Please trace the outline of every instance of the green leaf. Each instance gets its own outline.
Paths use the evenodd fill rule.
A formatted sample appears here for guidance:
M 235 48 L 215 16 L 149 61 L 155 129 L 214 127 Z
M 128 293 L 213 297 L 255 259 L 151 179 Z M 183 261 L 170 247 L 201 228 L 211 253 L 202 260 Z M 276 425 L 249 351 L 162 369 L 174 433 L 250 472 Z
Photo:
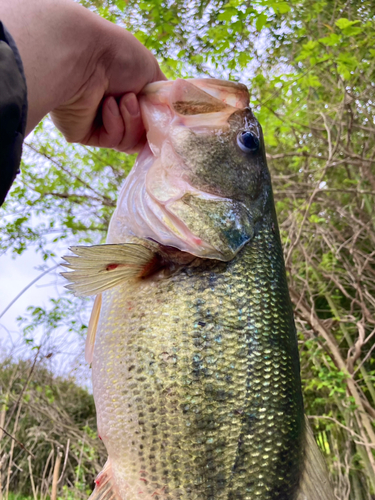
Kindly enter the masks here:
M 342 30 L 344 35 L 347 36 L 355 36 L 359 34 L 363 31 L 361 27 L 349 27 L 347 28 Z
M 301 84 L 302 88 L 314 87 L 318 87 L 322 86 L 318 76 L 313 74 L 309 74 L 302 78 L 301 79 Z
M 328 37 L 320 38 L 319 41 L 325 45 L 330 46 L 334 46 L 341 42 L 341 36 L 334 33 L 331 33 Z
M 280 14 L 284 14 L 290 11 L 291 9 L 290 5 L 285 1 L 277 1 L 275 2 L 271 2 L 271 7 L 273 8 L 275 12 Z
M 233 17 L 237 15 L 237 11 L 235 8 L 231 7 L 229 7 L 223 12 L 218 15 L 218 20 L 223 21 L 227 21 L 225 22 L 231 21 Z
M 359 20 L 354 21 L 350 21 L 346 18 L 340 18 L 335 22 L 336 26 L 337 26 L 342 30 L 346 29 L 360 22 Z
M 260 32 L 267 22 L 268 18 L 266 14 L 264 13 L 260 13 L 256 20 L 256 29 Z
M 238 61 L 239 65 L 243 68 L 247 66 L 247 65 L 252 59 L 252 55 L 246 52 L 241 52 L 238 57 Z
M 315 224 L 318 224 L 322 222 L 325 222 L 325 219 L 314 214 L 309 217 L 309 221 Z
M 125 9 L 126 5 L 125 0 L 116 0 L 116 6 L 117 6 L 119 10 L 123 12 Z
M 312 40 L 309 41 L 303 45 L 303 49 L 308 52 L 312 52 L 314 50 L 318 47 L 318 41 Z
M 351 76 L 351 72 L 353 72 L 358 68 L 359 62 L 357 58 L 353 55 L 349 53 L 341 53 L 338 57 L 338 69 L 339 71 L 342 75 L 344 79 L 348 80 Z

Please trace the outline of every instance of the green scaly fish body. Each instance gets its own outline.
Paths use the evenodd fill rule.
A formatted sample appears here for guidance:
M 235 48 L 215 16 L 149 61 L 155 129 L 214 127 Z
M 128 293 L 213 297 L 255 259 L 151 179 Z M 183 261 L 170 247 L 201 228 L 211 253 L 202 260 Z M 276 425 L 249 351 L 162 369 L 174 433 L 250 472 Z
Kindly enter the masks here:
M 259 225 L 254 239 L 229 263 L 203 261 L 197 266 L 184 267 L 169 277 L 159 276 L 131 286 L 127 284 L 104 293 L 103 308 L 93 361 L 94 389 L 100 435 L 107 446 L 117 484 L 126 499 L 216 500 L 227 499 L 292 500 L 299 478 L 302 447 L 303 412 L 296 338 L 292 311 L 288 293 L 279 235 L 272 222 Z
M 101 474 L 91 500 L 333 500 L 322 460 L 304 418 L 297 341 L 261 128 L 249 107 L 249 91 L 242 85 L 212 79 L 154 83 L 146 88 L 141 104 L 149 146 L 145 147 L 123 187 L 110 225 L 107 245 L 71 248 L 76 255 L 64 257 L 73 271 L 64 275 L 74 283 L 70 287 L 78 294 L 97 295 L 89 328 L 86 356 L 92 362 L 94 395 L 97 409 L 99 432 L 108 451 L 109 459 Z

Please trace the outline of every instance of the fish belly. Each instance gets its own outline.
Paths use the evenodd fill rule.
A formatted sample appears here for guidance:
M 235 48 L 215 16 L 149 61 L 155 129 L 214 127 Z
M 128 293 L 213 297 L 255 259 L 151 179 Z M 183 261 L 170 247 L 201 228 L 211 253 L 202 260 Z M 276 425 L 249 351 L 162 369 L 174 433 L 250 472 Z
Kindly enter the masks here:
M 103 302 L 93 360 L 93 379 L 99 431 L 108 451 L 115 485 L 123 500 L 157 499 L 180 500 L 290 500 L 294 498 L 299 478 L 302 459 L 303 409 L 299 375 L 297 344 L 279 237 L 269 228 L 263 228 L 230 264 L 204 261 L 199 267 L 187 267 L 168 277 L 121 285 L 103 293 Z

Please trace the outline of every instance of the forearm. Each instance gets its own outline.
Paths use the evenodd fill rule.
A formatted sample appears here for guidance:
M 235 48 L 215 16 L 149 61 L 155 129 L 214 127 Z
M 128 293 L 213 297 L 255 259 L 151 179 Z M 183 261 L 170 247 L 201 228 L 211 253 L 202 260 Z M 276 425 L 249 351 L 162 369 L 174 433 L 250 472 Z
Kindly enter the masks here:
M 101 34 L 100 18 L 86 9 L 70 0 L 0 0 L 0 18 L 7 27 L 15 40 L 23 62 L 27 85 L 29 107 L 26 133 L 30 132 L 45 115 L 67 100 L 77 92 L 82 84 L 89 79 L 91 73 L 95 67 L 95 60 L 100 60 L 100 52 L 97 45 Z

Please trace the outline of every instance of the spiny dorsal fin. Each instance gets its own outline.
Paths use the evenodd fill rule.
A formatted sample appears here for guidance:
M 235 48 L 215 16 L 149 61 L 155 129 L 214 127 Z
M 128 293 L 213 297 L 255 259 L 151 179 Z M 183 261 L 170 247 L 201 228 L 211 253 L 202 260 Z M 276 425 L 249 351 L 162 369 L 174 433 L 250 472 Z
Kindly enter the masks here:
M 315 441 L 314 436 L 306 416 L 305 417 L 305 443 L 304 464 L 298 492 L 296 500 L 336 500 L 330 482 L 324 458 Z
M 70 256 L 64 256 L 63 258 L 67 263 L 61 265 L 73 270 L 69 272 L 60 273 L 72 283 L 65 287 L 74 291 L 75 295 L 80 296 L 86 296 L 95 295 L 111 288 L 131 279 L 140 278 L 147 275 L 158 259 L 157 255 L 147 248 L 141 245 L 130 243 L 122 244 L 110 244 L 90 246 L 74 246 L 69 249 L 76 255 Z
M 121 500 L 121 499 L 114 486 L 113 482 L 111 466 L 108 459 L 102 471 L 100 472 L 95 481 L 95 488 L 91 495 L 90 494 L 89 500 Z
M 85 351 L 85 358 L 86 362 L 91 363 L 93 358 L 93 354 L 96 335 L 97 328 L 99 319 L 102 301 L 102 295 L 98 294 L 95 299 L 90 319 L 88 329 L 86 340 Z

